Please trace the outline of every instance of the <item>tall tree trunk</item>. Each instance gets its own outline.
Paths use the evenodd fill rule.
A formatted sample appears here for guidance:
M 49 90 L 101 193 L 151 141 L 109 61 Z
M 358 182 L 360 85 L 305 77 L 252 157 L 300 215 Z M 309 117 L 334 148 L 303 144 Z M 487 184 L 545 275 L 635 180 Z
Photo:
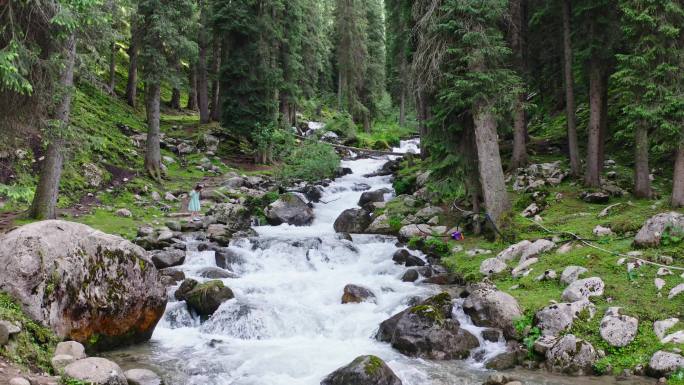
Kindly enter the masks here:
M 145 95 L 148 129 L 146 146 L 145 163 L 145 170 L 152 178 L 158 181 L 162 181 L 163 173 L 161 163 L 160 138 L 160 83 L 150 83 L 145 84 Z
M 213 121 L 218 121 L 220 117 L 219 108 L 220 99 L 219 80 L 219 76 L 222 53 L 222 45 L 218 36 L 215 36 L 213 46 L 213 56 L 211 72 L 211 89 L 210 112 L 210 119 Z
M 195 111 L 197 108 L 197 75 L 196 64 L 191 64 L 189 71 L 189 85 L 188 96 L 187 109 Z
M 651 187 L 649 175 L 649 150 L 648 129 L 643 123 L 636 126 L 635 139 L 635 176 L 634 195 L 638 198 L 651 198 Z
M 673 182 L 673 189 L 671 203 L 674 208 L 684 207 L 684 141 L 679 146 L 677 153 L 674 169 Z
M 116 75 L 116 56 L 118 52 L 118 48 L 117 47 L 116 42 L 113 42 L 111 48 L 110 56 L 109 71 L 109 83 L 108 87 L 110 94 L 115 95 Z
M 408 78 L 409 75 L 408 70 L 408 65 L 406 57 L 403 51 L 401 57 L 400 74 L 401 81 L 400 98 L 399 125 L 402 127 L 406 126 L 406 105 Z
M 180 104 L 181 100 L 181 90 L 175 87 L 172 89 L 172 93 L 170 103 L 170 108 L 177 110 L 180 110 L 181 108 Z
M 474 107 L 474 116 L 475 139 L 477 150 L 479 175 L 483 194 L 486 211 L 497 225 L 501 223 L 504 215 L 510 208 L 510 204 L 506 188 L 505 181 L 499 149 L 498 140 L 496 119 L 492 112 L 493 107 L 483 102 L 478 102 Z
M 339 70 L 338 81 L 338 88 L 337 92 L 338 106 L 338 110 L 341 111 L 343 110 L 343 74 L 341 69 Z
M 566 109 L 567 131 L 568 149 L 570 161 L 571 174 L 577 178 L 580 174 L 580 159 L 576 121 L 576 109 L 574 91 L 574 79 L 572 70 L 573 58 L 571 36 L 571 27 L 570 23 L 571 17 L 571 0 L 563 0 L 563 33 L 564 55 L 564 75 L 565 91 Z
M 526 0 L 516 0 L 511 2 L 511 10 L 512 26 L 510 30 L 510 40 L 515 59 L 515 65 L 520 76 L 525 79 L 527 71 L 526 67 L 525 40 L 526 10 Z M 526 148 L 527 140 L 527 118 L 524 107 L 525 101 L 524 91 L 517 97 L 514 109 L 513 135 L 514 134 L 512 157 L 510 167 L 512 169 L 516 169 L 523 166 L 527 163 L 527 152 Z
M 589 187 L 600 187 L 601 182 L 600 177 L 602 167 L 600 159 L 601 155 L 602 121 L 603 98 L 604 94 L 602 87 L 603 79 L 603 73 L 601 65 L 597 59 L 590 60 L 589 77 L 589 94 L 590 112 L 588 132 L 587 159 L 586 163 L 585 184 Z
M 200 123 L 204 124 L 210 122 L 209 106 L 208 83 L 207 52 L 207 45 L 206 29 L 207 22 L 206 11 L 204 1 L 200 1 L 201 13 L 201 19 L 198 43 L 199 51 L 197 67 L 198 77 L 197 84 L 198 104 L 200 116 Z
M 62 138 L 63 132 L 68 127 L 73 93 L 73 83 L 76 52 L 76 43 L 75 36 L 71 35 L 66 41 L 64 49 L 65 56 L 64 67 L 60 80 L 61 90 L 61 99 L 58 103 L 54 112 L 54 118 L 60 125 L 59 130 L 48 146 L 43 163 L 39 180 L 30 211 L 30 216 L 35 219 L 56 219 L 56 208 L 64 159 L 65 142 Z
M 607 67 L 602 67 L 602 71 L 601 84 L 600 82 L 602 96 L 601 101 L 601 105 L 600 126 L 599 153 L 598 160 L 599 174 L 603 171 L 605 160 L 605 149 L 607 138 L 609 137 L 608 116 L 608 83 L 609 77 Z
M 128 104 L 133 107 L 136 107 L 138 75 L 138 62 L 139 38 L 137 29 L 134 25 L 131 29 L 131 42 L 128 50 L 129 60 L 128 76 L 126 90 L 126 99 Z

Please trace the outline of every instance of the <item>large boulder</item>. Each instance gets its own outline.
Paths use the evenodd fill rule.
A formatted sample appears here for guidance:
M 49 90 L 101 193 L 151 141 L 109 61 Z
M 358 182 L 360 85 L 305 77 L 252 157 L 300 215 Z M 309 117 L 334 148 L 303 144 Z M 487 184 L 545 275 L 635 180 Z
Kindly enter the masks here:
M 166 293 L 158 272 L 145 250 L 120 237 L 103 233 L 85 225 L 71 222 L 51 220 L 30 224 L 0 236 L 0 287 L 19 302 L 24 311 L 33 319 L 51 328 L 60 338 L 78 341 L 96 351 L 148 340 L 164 311 L 166 303 Z
M 478 339 L 466 330 L 461 328 L 459 322 L 452 317 L 453 304 L 449 293 L 443 293 L 426 300 L 417 305 L 405 310 L 382 322 L 375 338 L 381 341 L 388 342 L 397 350 L 407 355 L 431 359 L 462 359 L 468 357 L 471 350 L 479 346 Z
M 684 357 L 680 354 L 662 351 L 657 351 L 652 357 L 649 363 L 647 371 L 649 375 L 657 378 L 670 375 L 678 370 L 684 369 Z
M 463 309 L 471 318 L 475 325 L 483 327 L 491 327 L 501 329 L 507 338 L 512 338 L 517 335 L 514 324 L 516 320 L 522 317 L 522 311 L 516 299 L 507 293 L 498 290 L 493 286 L 484 284 L 474 285 L 474 289 L 465 300 L 463 304 Z
M 165 248 L 167 249 L 154 251 L 151 255 L 151 259 L 155 266 L 160 269 L 182 265 L 185 261 L 186 255 L 185 251 L 172 248 Z
M 638 331 L 638 320 L 637 318 L 621 314 L 619 307 L 610 307 L 601 321 L 599 332 L 602 338 L 613 347 L 624 347 L 634 340 Z
M 202 284 L 197 284 L 182 297 L 186 301 L 187 305 L 201 316 L 208 317 L 212 315 L 219 307 L 222 303 L 235 297 L 231 289 L 225 286 L 221 280 L 213 280 Z
M 563 284 L 568 285 L 579 279 L 579 276 L 589 271 L 585 268 L 580 266 L 567 266 L 563 271 L 560 278 L 560 282 Z
M 577 338 L 572 334 L 568 334 L 558 340 L 553 347 L 546 352 L 546 363 L 549 370 L 561 372 L 572 375 L 588 375 L 593 373 L 593 365 L 599 358 L 597 353 L 593 346 L 588 342 Z
M 386 188 L 376 190 L 363 192 L 359 200 L 358 205 L 362 207 L 369 203 L 376 202 L 385 202 L 385 195 L 392 191 Z
M 75 361 L 64 368 L 64 376 L 81 381 L 93 385 L 128 385 L 128 382 L 121 368 L 115 363 L 107 359 L 96 357 L 92 357 Z
M 589 301 L 585 299 L 570 303 L 563 303 L 553 304 L 546 307 L 537 312 L 535 316 L 537 326 L 541 329 L 543 335 L 554 336 L 559 335 L 560 333 L 570 329 L 575 319 L 580 318 L 583 312 L 586 312 L 587 317 L 593 317 L 595 310 L 595 306 Z
M 371 223 L 370 213 L 364 209 L 354 208 L 356 209 L 349 209 L 342 212 L 334 222 L 334 229 L 336 232 L 353 233 L 363 233 Z
M 285 223 L 297 226 L 301 226 L 310 225 L 314 218 L 314 213 L 311 207 L 301 198 L 295 194 L 284 194 L 276 201 L 272 203 L 266 208 L 265 212 L 268 223 L 275 226 Z
M 349 364 L 336 370 L 321 381 L 320 385 L 402 385 L 401 381 L 383 360 L 375 356 L 360 356 Z
M 394 231 L 389 221 L 389 218 L 385 213 L 374 218 L 371 223 L 365 231 L 366 233 L 377 234 L 392 234 Z
M 634 244 L 641 247 L 656 247 L 660 245 L 661 239 L 663 234 L 668 227 L 672 227 L 681 229 L 684 228 L 684 215 L 676 212 L 669 212 L 656 215 L 647 220 L 635 237 Z
M 225 225 L 224 232 L 231 235 L 239 231 L 245 231 L 251 229 L 251 218 L 249 209 L 241 204 L 229 203 L 220 203 L 215 205 L 207 212 L 207 216 L 213 217 L 217 223 Z
M 595 296 L 599 296 L 603 295 L 605 285 L 602 279 L 598 277 L 590 277 L 592 278 L 580 279 L 573 282 L 563 291 L 562 298 L 564 301 L 573 302 Z

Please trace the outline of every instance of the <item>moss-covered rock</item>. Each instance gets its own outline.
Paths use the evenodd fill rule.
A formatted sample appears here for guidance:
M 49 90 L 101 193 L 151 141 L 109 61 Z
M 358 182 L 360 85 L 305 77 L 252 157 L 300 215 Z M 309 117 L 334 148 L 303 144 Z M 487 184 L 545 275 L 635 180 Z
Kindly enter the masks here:
M 321 385 L 402 385 L 401 381 L 383 360 L 376 356 L 369 355 L 358 357 L 348 365 L 338 369 L 326 377 L 321 383 Z
M 211 316 L 219 307 L 222 303 L 235 297 L 231 289 L 225 286 L 221 280 L 213 280 L 205 283 L 196 285 L 194 288 L 185 294 L 185 300 L 188 306 L 195 311 L 201 316 L 206 317 Z

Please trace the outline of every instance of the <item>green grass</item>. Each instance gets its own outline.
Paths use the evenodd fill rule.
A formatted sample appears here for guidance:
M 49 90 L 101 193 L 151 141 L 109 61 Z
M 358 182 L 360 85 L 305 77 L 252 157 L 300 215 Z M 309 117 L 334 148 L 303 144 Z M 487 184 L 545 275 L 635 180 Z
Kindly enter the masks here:
M 394 122 L 375 122 L 370 133 L 362 132 L 357 133 L 357 147 L 381 150 L 388 150 L 399 145 L 400 140 L 410 137 L 416 134 L 415 128 L 411 127 L 403 127 Z
M 11 337 L 10 343 L 3 347 L 0 347 L 0 355 L 11 361 L 29 369 L 42 371 L 50 373 L 52 371 L 50 362 L 55 347 L 58 340 L 51 330 L 42 326 L 31 320 L 11 298 L 7 294 L 0 292 L 0 319 L 12 322 L 20 326 L 21 332 Z

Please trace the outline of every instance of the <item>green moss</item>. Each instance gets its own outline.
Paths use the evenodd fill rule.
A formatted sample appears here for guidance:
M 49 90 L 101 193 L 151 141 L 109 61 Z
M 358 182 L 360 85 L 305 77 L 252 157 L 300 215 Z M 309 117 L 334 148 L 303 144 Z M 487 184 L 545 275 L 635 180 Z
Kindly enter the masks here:
M 60 385 L 91 385 L 91 383 L 88 383 L 77 379 L 71 378 L 64 376 L 63 375 L 60 379 Z
M 368 355 L 368 360 L 365 365 L 364 370 L 367 375 L 372 376 L 376 375 L 383 366 L 383 362 L 379 357 L 373 355 L 369 356 Z
M 52 372 L 50 360 L 58 340 L 51 330 L 38 324 L 32 320 L 22 311 L 20 306 L 8 295 L 0 292 L 0 319 L 14 323 L 21 327 L 21 331 L 17 334 L 12 336 L 9 343 L 5 347 L 0 349 L 0 355 L 13 362 L 30 369 L 48 372 Z
M 437 307 L 432 305 L 426 304 L 418 305 L 411 308 L 410 312 L 424 318 L 430 319 L 440 324 L 445 323 L 445 318 L 443 312 Z

